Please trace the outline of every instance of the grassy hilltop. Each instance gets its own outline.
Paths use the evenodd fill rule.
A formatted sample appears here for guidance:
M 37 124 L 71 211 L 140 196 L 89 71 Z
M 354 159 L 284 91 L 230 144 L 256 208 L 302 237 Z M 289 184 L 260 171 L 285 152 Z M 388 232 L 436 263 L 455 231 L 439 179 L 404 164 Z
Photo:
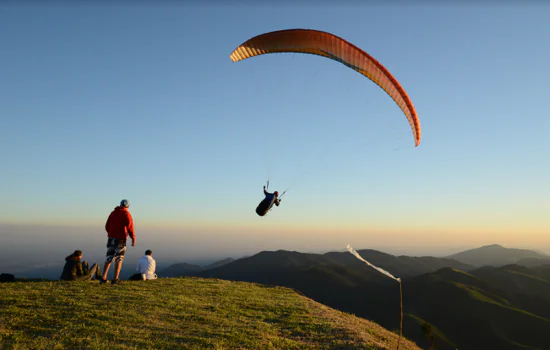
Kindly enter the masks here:
M 6 283 L 0 284 L 0 343 L 3 349 L 65 349 L 69 348 L 88 349 L 142 349 L 146 348 L 183 349 L 343 349 L 396 349 L 398 335 L 374 323 L 327 307 L 299 294 L 291 289 L 280 287 L 269 287 L 251 283 L 195 278 L 165 278 L 153 281 L 127 281 L 122 285 L 100 285 L 96 282 L 26 282 Z M 416 345 L 402 338 L 400 349 L 419 349 Z

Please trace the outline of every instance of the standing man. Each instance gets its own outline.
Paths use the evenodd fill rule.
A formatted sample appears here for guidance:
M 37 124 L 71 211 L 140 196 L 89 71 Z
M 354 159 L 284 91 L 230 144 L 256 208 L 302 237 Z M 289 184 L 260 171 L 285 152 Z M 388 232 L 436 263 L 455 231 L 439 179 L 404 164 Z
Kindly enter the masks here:
M 115 262 L 115 273 L 111 284 L 121 284 L 119 277 L 126 249 L 126 242 L 128 235 L 132 240 L 132 246 L 135 246 L 136 242 L 136 237 L 134 232 L 133 219 L 128 209 L 130 205 L 128 200 L 124 199 L 120 202 L 120 206 L 115 207 L 109 216 L 105 226 L 108 235 L 107 250 L 103 276 L 99 283 L 106 283 L 109 269 L 113 259 Z
M 155 274 L 156 266 L 156 261 L 153 259 L 151 250 L 146 250 L 144 255 L 138 262 L 136 268 L 136 272 L 140 274 L 142 280 L 146 280 L 157 279 L 157 275 Z

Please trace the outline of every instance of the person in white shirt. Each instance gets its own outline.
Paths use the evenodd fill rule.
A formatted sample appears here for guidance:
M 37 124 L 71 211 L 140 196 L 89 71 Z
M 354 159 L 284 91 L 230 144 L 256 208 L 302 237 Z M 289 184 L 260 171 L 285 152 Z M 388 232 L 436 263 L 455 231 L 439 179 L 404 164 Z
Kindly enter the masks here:
M 152 250 L 146 250 L 144 256 L 140 258 L 137 264 L 136 268 L 136 272 L 141 275 L 141 280 L 146 280 L 157 279 L 157 275 L 155 273 L 156 263 L 152 256 Z

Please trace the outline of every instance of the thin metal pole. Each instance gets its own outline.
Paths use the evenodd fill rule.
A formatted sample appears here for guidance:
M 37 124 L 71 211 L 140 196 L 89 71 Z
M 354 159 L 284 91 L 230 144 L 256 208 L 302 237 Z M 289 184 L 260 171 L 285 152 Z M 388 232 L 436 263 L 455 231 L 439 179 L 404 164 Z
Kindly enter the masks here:
M 403 316 L 402 297 L 402 285 L 401 280 L 399 280 L 400 296 L 400 334 L 398 340 L 397 349 L 395 350 L 399 350 L 400 342 L 402 336 L 403 324 Z

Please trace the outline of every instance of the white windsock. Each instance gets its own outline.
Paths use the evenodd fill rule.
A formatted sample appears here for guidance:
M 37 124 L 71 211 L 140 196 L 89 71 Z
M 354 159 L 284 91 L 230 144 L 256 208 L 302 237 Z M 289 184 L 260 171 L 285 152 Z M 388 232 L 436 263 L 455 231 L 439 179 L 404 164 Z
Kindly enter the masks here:
M 357 257 L 357 258 L 381 273 L 399 282 L 401 281 L 400 278 L 395 277 L 387 271 L 376 266 L 364 259 L 352 248 L 350 244 L 348 244 L 347 247 L 348 251 Z

